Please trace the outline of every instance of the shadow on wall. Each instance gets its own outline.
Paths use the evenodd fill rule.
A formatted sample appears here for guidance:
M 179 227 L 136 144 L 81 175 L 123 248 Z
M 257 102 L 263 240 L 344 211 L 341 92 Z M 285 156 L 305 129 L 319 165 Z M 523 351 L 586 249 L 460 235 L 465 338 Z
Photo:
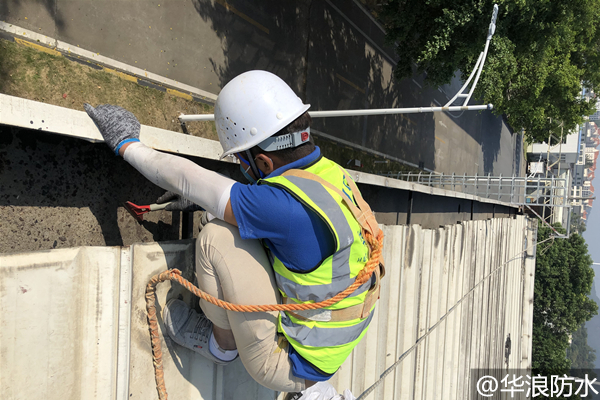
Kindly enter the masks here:
M 333 7 L 331 2 L 304 1 L 291 3 L 274 1 L 229 1 L 217 0 L 213 2 L 193 0 L 195 8 L 201 18 L 210 23 L 222 42 L 226 62 L 223 66 L 211 59 L 212 67 L 219 75 L 221 87 L 238 74 L 253 69 L 263 69 L 275 73 L 287 82 L 313 110 L 325 110 L 414 106 L 414 93 L 405 89 L 406 84 L 399 84 L 392 79 L 392 67 L 385 57 Z M 419 115 L 411 118 L 399 116 L 322 118 L 313 120 L 313 127 L 317 130 L 388 154 L 418 164 L 422 162 L 428 168 L 435 168 L 434 130 L 435 124 L 432 116 Z M 358 25 L 363 32 L 369 30 L 363 24 L 372 24 L 365 15 L 352 14 L 355 3 L 347 2 L 336 5 Z M 382 34 L 379 30 L 380 46 L 384 46 Z
M 34 2 L 44 7 L 47 12 L 52 18 L 58 33 L 61 33 L 65 26 L 64 20 L 61 14 L 57 9 L 57 0 L 35 0 Z M 12 14 L 14 13 L 16 14 L 22 6 L 23 1 L 19 0 L 2 0 L 0 3 L 0 20 L 4 20 Z M 26 20 L 24 27 L 28 28 L 27 27 Z

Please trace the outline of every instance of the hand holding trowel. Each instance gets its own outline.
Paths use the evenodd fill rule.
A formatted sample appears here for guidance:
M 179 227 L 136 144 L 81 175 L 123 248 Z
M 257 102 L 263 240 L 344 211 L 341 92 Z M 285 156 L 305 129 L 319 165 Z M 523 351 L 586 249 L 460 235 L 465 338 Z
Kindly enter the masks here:
M 191 212 L 204 210 L 203 208 L 171 191 L 168 191 L 158 198 L 155 204 L 145 205 L 137 205 L 129 201 L 125 202 L 124 205 L 125 209 L 141 224 L 143 221 L 143 215 L 149 212 L 159 210 Z

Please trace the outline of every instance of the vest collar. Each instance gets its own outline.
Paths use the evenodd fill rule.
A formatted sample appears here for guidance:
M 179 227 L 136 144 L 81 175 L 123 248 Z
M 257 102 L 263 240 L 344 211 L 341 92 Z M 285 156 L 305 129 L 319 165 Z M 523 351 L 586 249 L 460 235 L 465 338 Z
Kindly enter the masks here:
M 303 169 L 307 168 L 320 160 L 322 156 L 321 155 L 320 148 L 317 146 L 315 146 L 315 150 L 310 154 L 304 157 L 289 164 L 287 164 L 275 170 L 269 174 L 266 178 L 270 178 L 278 176 L 291 169 Z

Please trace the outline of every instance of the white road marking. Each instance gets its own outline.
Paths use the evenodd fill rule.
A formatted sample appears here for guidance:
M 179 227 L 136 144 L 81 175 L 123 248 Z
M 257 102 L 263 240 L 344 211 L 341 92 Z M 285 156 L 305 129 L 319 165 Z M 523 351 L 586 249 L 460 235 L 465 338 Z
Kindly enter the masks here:
M 420 88 L 422 88 L 422 86 L 414 79 L 411 80 Z

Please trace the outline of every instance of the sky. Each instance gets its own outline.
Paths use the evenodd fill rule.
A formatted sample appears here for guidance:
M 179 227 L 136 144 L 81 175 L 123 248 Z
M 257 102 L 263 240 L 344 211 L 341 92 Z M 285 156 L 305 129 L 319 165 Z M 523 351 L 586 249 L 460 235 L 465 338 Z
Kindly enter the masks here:
M 588 251 L 595 263 L 600 263 L 600 209 L 597 210 L 593 208 L 600 208 L 600 207 L 593 207 L 589 218 L 586 225 L 586 231 L 582 234 L 588 246 Z
M 586 226 L 586 230 L 583 235 L 588 247 L 588 251 L 595 263 L 600 263 L 600 206 L 591 209 Z M 596 315 L 591 322 L 586 323 L 586 327 L 588 328 L 588 345 L 592 346 L 596 351 L 596 368 L 600 368 L 600 345 L 599 341 L 589 337 L 591 335 L 597 335 L 597 332 L 593 332 L 589 329 L 593 330 L 600 325 L 600 321 L 598 321 L 600 315 Z M 597 298 L 600 298 L 600 265 L 591 265 L 595 272 L 595 276 L 594 280 Z M 600 187 L 600 181 L 594 178 L 592 185 L 595 183 Z M 600 200 L 596 200 L 593 204 L 600 204 Z
M 597 207 L 593 207 L 587 221 L 586 230 L 583 234 L 583 236 L 588 246 L 588 251 L 595 263 L 600 263 L 600 199 L 593 202 Z M 595 278 L 596 288 L 600 291 L 600 266 L 594 266 L 596 274 Z M 600 186 L 600 181 L 594 178 L 592 185 Z

